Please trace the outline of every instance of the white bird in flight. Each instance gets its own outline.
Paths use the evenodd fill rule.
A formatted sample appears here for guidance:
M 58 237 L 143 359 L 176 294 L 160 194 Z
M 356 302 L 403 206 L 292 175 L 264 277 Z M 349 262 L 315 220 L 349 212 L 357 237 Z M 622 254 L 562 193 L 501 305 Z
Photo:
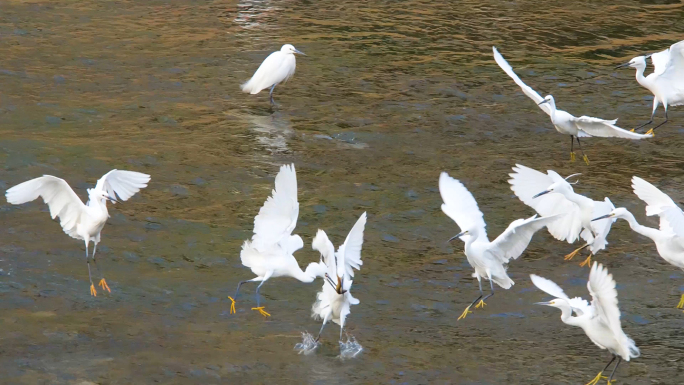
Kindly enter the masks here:
M 644 226 L 639 224 L 634 217 L 627 209 L 620 207 L 613 210 L 608 214 L 594 219 L 594 222 L 608 218 L 621 219 L 626 220 L 632 230 L 651 239 L 655 244 L 659 255 L 669 263 L 684 270 L 684 214 L 671 198 L 656 187 L 635 175 L 632 179 L 632 186 L 635 194 L 647 204 L 646 211 L 648 216 L 657 215 L 661 218 L 659 229 Z M 683 293 L 677 308 L 684 308 L 684 295 Z
M 483 215 L 471 193 L 467 190 L 461 182 L 449 176 L 446 172 L 442 172 L 439 179 L 439 190 L 444 202 L 441 207 L 444 213 L 457 223 L 462 232 L 453 237 L 449 241 L 458 238 L 465 242 L 465 254 L 469 263 L 475 271 L 473 275 L 478 280 L 480 296 L 465 308 L 458 320 L 465 318 L 470 311 L 471 307 L 477 303 L 476 308 L 485 306 L 485 300 L 494 295 L 493 282 L 505 289 L 509 289 L 514 283 L 506 272 L 507 265 L 511 259 L 516 259 L 522 254 L 529 244 L 534 233 L 561 217 L 561 215 L 537 218 L 536 215 L 526 219 L 518 219 L 512 222 L 504 232 L 491 243 L 487 237 Z M 482 277 L 490 280 L 491 294 L 484 296 L 481 281 Z
M 275 188 L 260 210 L 254 221 L 254 227 L 252 239 L 244 242 L 240 255 L 241 261 L 243 265 L 250 268 L 257 277 L 239 283 L 234 297 L 227 297 L 232 301 L 230 313 L 235 313 L 235 299 L 238 295 L 241 285 L 247 282 L 261 282 L 256 289 L 256 296 L 257 306 L 251 310 L 257 310 L 265 317 L 270 316 L 260 304 L 259 291 L 264 282 L 271 278 L 287 276 L 292 277 L 302 282 L 309 283 L 319 276 L 324 276 L 327 267 L 321 262 L 314 262 L 309 264 L 303 272 L 293 254 L 304 246 L 301 236 L 292 234 L 297 222 L 299 210 L 299 205 L 297 195 L 297 182 L 294 164 L 281 166 L 280 170 L 275 179 Z
M 318 341 L 327 322 L 331 320 L 340 326 L 340 339 L 341 341 L 346 317 L 350 312 L 350 306 L 359 304 L 359 300 L 353 297 L 350 292 L 351 287 L 354 276 L 354 269 L 359 270 L 363 263 L 361 259 L 361 252 L 363 241 L 363 235 L 366 222 L 366 213 L 364 212 L 350 231 L 343 244 L 342 244 L 335 253 L 334 246 L 322 229 L 318 231 L 312 243 L 312 248 L 320 252 L 327 267 L 327 271 L 321 291 L 317 293 L 317 298 L 312 307 L 312 318 L 322 320 L 322 326 L 316 339 Z
M 573 174 L 564 179 L 553 170 L 548 170 L 546 174 L 522 165 L 517 164 L 513 169 L 514 173 L 508 174 L 512 177 L 509 181 L 512 190 L 521 201 L 534 209 L 540 215 L 544 217 L 565 213 L 564 217 L 548 225 L 549 233 L 558 240 L 573 243 L 580 237 L 587 243 L 564 257 L 566 260 L 570 260 L 585 248 L 589 247 L 591 252 L 587 258 L 580 266 L 590 265 L 592 255 L 605 248 L 607 244 L 606 238 L 615 219 L 599 222 L 591 222 L 594 218 L 608 214 L 615 208 L 607 196 L 604 201 L 595 201 L 582 195 L 575 193 L 567 179 L 580 174 Z
M 287 81 L 295 72 L 296 64 L 295 53 L 305 55 L 304 53 L 298 50 L 292 44 L 286 44 L 281 47 L 280 51 L 276 51 L 272 53 L 265 59 L 249 81 L 245 82 L 241 87 L 243 92 L 253 94 L 257 94 L 262 90 L 266 88 L 271 87 L 269 95 L 271 104 L 275 104 L 272 96 L 275 86 L 282 82 Z
M 561 309 L 561 319 L 564 324 L 581 327 L 592 342 L 600 348 L 609 350 L 613 357 L 600 373 L 586 385 L 595 385 L 602 379 L 606 379 L 603 374 L 614 361 L 618 360 L 611 374 L 607 379 L 609 385 L 617 368 L 621 361 L 639 357 L 640 353 L 633 340 L 626 335 L 621 327 L 615 279 L 603 266 L 594 262 L 590 272 L 587 287 L 592 297 L 591 304 L 579 297 L 569 298 L 557 284 L 547 279 L 531 274 L 531 280 L 536 287 L 554 297 L 552 301 L 536 303 Z
M 512 68 L 494 46 L 493 51 L 495 60 L 508 76 L 512 78 L 518 86 L 522 89 L 523 93 L 535 102 L 546 114 L 550 116 L 552 122 L 557 131 L 563 134 L 571 136 L 571 161 L 575 161 L 575 154 L 573 150 L 573 138 L 576 139 L 582 153 L 584 162 L 589 165 L 589 159 L 584 153 L 581 147 L 580 137 L 616 137 L 630 139 L 640 139 L 652 137 L 652 133 L 646 134 L 640 134 L 628 131 L 615 126 L 617 119 L 613 120 L 607 120 L 586 116 L 582 116 L 578 118 L 565 111 L 557 109 L 555 103 L 553 96 L 549 95 L 543 98 L 534 90 L 523 82 L 515 73 Z
M 22 204 L 41 197 L 48 206 L 52 218 L 59 217 L 62 228 L 65 233 L 73 238 L 85 241 L 86 259 L 89 274 L 91 295 L 96 296 L 97 292 L 93 283 L 90 268 L 88 248 L 89 242 L 94 242 L 92 257 L 93 262 L 97 268 L 95 257 L 97 245 L 100 241 L 100 234 L 109 216 L 105 201 L 110 200 L 115 204 L 117 195 L 121 201 L 126 201 L 141 189 L 146 187 L 150 179 L 149 175 L 137 172 L 113 169 L 99 179 L 94 189 L 87 189 L 89 200 L 85 205 L 71 188 L 65 180 L 53 176 L 47 175 L 24 182 L 11 188 L 6 191 L 6 200 L 12 204 Z M 101 279 L 98 285 L 104 290 L 112 293 L 101 273 Z

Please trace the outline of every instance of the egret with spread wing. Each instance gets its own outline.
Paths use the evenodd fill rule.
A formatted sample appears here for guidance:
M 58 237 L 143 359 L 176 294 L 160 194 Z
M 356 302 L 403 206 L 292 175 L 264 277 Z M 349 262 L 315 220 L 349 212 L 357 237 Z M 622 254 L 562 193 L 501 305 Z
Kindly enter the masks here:
M 321 334 L 326 323 L 331 320 L 340 326 L 340 339 L 341 341 L 346 317 L 350 312 L 350 306 L 359 304 L 359 300 L 353 297 L 350 292 L 354 274 L 354 269 L 359 270 L 363 263 L 361 259 L 361 252 L 363 241 L 363 235 L 366 222 L 366 213 L 364 212 L 353 227 L 342 245 L 335 251 L 332 243 L 322 229 L 318 231 L 312 243 L 312 248 L 321 253 L 327 270 L 321 292 L 317 292 L 317 298 L 312 307 L 312 317 L 323 322 L 316 341 L 320 339 Z
M 566 260 L 570 260 L 585 248 L 589 247 L 591 253 L 580 266 L 590 265 L 592 255 L 605 248 L 607 244 L 606 238 L 615 219 L 599 223 L 591 220 L 597 217 L 607 214 L 615 208 L 607 196 L 604 201 L 595 201 L 582 195 L 575 193 L 567 179 L 578 174 L 571 175 L 564 179 L 553 170 L 548 170 L 546 174 L 522 165 L 517 164 L 513 169 L 514 173 L 508 174 L 512 177 L 509 181 L 512 190 L 521 201 L 534 209 L 540 215 L 544 217 L 563 213 L 567 214 L 562 218 L 548 225 L 549 233 L 555 238 L 572 244 L 580 237 L 587 243 L 564 257 Z
M 294 164 L 281 166 L 280 170 L 275 179 L 275 188 L 260 210 L 254 221 L 254 232 L 251 241 L 244 241 L 240 256 L 243 265 L 250 268 L 257 277 L 239 283 L 234 297 L 227 297 L 232 301 L 230 313 L 235 313 L 235 299 L 238 295 L 241 285 L 247 282 L 261 282 L 256 289 L 256 295 L 257 307 L 253 308 L 266 317 L 270 316 L 260 304 L 259 291 L 264 282 L 271 278 L 286 276 L 292 277 L 306 283 L 311 283 L 316 277 L 325 275 L 325 265 L 320 262 L 314 262 L 309 264 L 304 272 L 292 254 L 303 247 L 303 241 L 299 235 L 292 235 L 298 219 L 299 207 L 297 195 L 297 182 Z
M 85 241 L 86 259 L 89 274 L 91 295 L 96 296 L 97 292 L 91 276 L 88 248 L 89 242 L 94 242 L 92 257 L 93 262 L 97 268 L 95 257 L 97 245 L 100 241 L 101 232 L 109 216 L 106 204 L 107 199 L 116 202 L 116 197 L 123 201 L 127 200 L 141 189 L 146 187 L 150 179 L 149 175 L 137 172 L 113 169 L 99 179 L 95 187 L 87 190 L 89 199 L 85 205 L 71 188 L 65 180 L 53 176 L 47 175 L 24 182 L 9 189 L 6 193 L 6 200 L 12 204 L 22 204 L 40 198 L 48 205 L 52 218 L 59 217 L 62 228 L 65 233 L 73 238 Z M 101 273 L 101 278 L 98 285 L 104 290 L 111 291 Z
M 662 103 L 665 111 L 665 121 L 650 129 L 646 134 L 653 134 L 654 130 L 668 122 L 667 110 L 669 106 L 678 106 L 684 104 L 684 41 L 680 41 L 667 49 L 647 56 L 639 56 L 635 57 L 628 62 L 617 67 L 618 68 L 628 67 L 636 69 L 636 79 L 639 84 L 649 90 L 654 95 L 652 113 L 649 121 L 635 128 L 633 131 L 641 128 L 652 123 L 657 109 L 660 103 Z M 654 72 L 644 78 L 644 72 L 647 65 L 646 60 L 650 57 L 654 67 Z
M 529 98 L 533 100 L 546 114 L 550 116 L 552 123 L 559 133 L 571 136 L 571 161 L 575 161 L 575 154 L 573 150 L 573 138 L 576 139 L 582 153 L 584 162 L 589 164 L 588 158 L 584 153 L 581 147 L 580 137 L 616 137 L 630 139 L 641 139 L 651 137 L 653 134 L 640 134 L 628 131 L 615 126 L 617 119 L 613 120 L 607 120 L 586 116 L 582 116 L 578 118 L 565 111 L 557 109 L 555 103 L 553 96 L 549 95 L 543 98 L 534 90 L 523 82 L 515 73 L 512 68 L 494 46 L 493 51 L 495 60 L 508 76 L 512 78 L 515 82 Z
M 579 297 L 570 299 L 557 284 L 547 279 L 535 275 L 531 275 L 532 282 L 537 288 L 556 298 L 547 302 L 541 302 L 536 304 L 555 307 L 561 310 L 561 320 L 566 324 L 573 326 L 581 327 L 592 342 L 600 348 L 609 350 L 613 357 L 606 367 L 593 379 L 586 385 L 595 385 L 602 379 L 606 379 L 603 374 L 614 361 L 618 360 L 611 374 L 607 379 L 610 384 L 617 368 L 621 361 L 639 357 L 640 353 L 633 340 L 624 333 L 621 326 L 615 279 L 603 266 L 594 262 L 590 272 L 587 287 L 592 297 L 591 304 Z
M 648 216 L 657 215 L 661 218 L 659 229 L 644 226 L 639 224 L 631 213 L 623 207 L 616 208 L 606 215 L 593 219 L 593 222 L 609 218 L 626 220 L 632 230 L 651 239 L 655 244 L 659 255 L 669 263 L 684 270 L 684 214 L 671 198 L 656 187 L 635 175 L 632 179 L 632 186 L 635 194 L 647 204 L 646 211 Z M 677 308 L 684 308 L 684 294 L 682 294 Z
M 446 172 L 442 172 L 439 179 L 439 190 L 444 202 L 441 207 L 443 212 L 457 223 L 462 232 L 453 237 L 449 241 L 458 238 L 465 242 L 465 253 L 468 261 L 475 271 L 473 275 L 478 280 L 480 296 L 469 304 L 458 319 L 465 318 L 474 304 L 477 308 L 486 306 L 485 300 L 494 295 L 494 283 L 505 289 L 509 289 L 514 283 L 507 274 L 506 269 L 511 259 L 516 259 L 522 254 L 529 244 L 535 232 L 559 219 L 562 215 L 558 215 L 539 218 L 535 216 L 525 219 L 518 219 L 512 222 L 504 232 L 491 243 L 487 237 L 483 215 L 472 195 L 461 182 L 449 176 Z M 481 279 L 486 278 L 490 281 L 491 293 L 484 297 Z
M 304 53 L 298 50 L 292 44 L 286 44 L 281 47 L 280 51 L 273 52 L 264 60 L 251 79 L 241 86 L 243 92 L 253 94 L 257 94 L 262 90 L 266 88 L 271 87 L 269 95 L 271 104 L 275 104 L 272 96 L 275 86 L 282 82 L 286 81 L 295 74 L 296 64 L 295 53 L 304 55 Z

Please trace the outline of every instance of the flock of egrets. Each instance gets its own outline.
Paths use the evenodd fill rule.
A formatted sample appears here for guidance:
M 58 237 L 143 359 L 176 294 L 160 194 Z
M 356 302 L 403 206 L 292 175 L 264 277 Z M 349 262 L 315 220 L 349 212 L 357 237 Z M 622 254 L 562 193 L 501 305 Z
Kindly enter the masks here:
M 606 248 L 610 226 L 619 218 L 625 219 L 634 231 L 653 240 L 660 256 L 673 265 L 684 269 L 684 213 L 670 197 L 648 182 L 636 176 L 632 179 L 633 192 L 646 203 L 646 214 L 660 216 L 660 229 L 641 226 L 625 208 L 615 208 L 609 199 L 595 200 L 575 192 L 569 179 L 579 174 L 563 177 L 551 170 L 545 173 L 517 164 L 509 181 L 515 196 L 538 213 L 528 218 L 515 220 L 494 241 L 489 241 L 483 216 L 474 198 L 461 182 L 444 172 L 439 176 L 439 190 L 443 200 L 442 211 L 457 223 L 461 232 L 448 241 L 458 238 L 465 242 L 465 254 L 478 280 L 480 295 L 468 305 L 458 319 L 464 319 L 473 307 L 485 307 L 485 301 L 494 294 L 494 283 L 508 290 L 514 283 L 506 273 L 507 264 L 522 255 L 536 232 L 544 228 L 557 240 L 573 243 L 580 239 L 585 243 L 565 257 L 568 261 L 588 247 L 589 255 L 580 265 L 591 266 L 587 286 L 592 298 L 591 304 L 580 298 L 570 298 L 553 281 L 531 274 L 533 285 L 555 298 L 539 304 L 560 308 L 563 323 L 582 328 L 593 343 L 613 353 L 613 360 L 588 384 L 593 385 L 605 378 L 610 383 L 619 363 L 639 356 L 639 348 L 622 330 L 615 281 L 603 266 L 591 261 L 592 256 Z M 270 278 L 289 276 L 304 282 L 312 282 L 319 277 L 324 281 L 312 307 L 312 316 L 323 323 L 317 338 L 305 336 L 303 343 L 297 345 L 301 352 L 309 353 L 315 350 L 324 327 L 330 320 L 340 325 L 340 341 L 351 305 L 360 303 L 350 293 L 355 271 L 360 269 L 366 213 L 362 213 L 337 251 L 323 230 L 319 230 L 312 242 L 312 248 L 321 254 L 319 262 L 310 263 L 305 270 L 301 269 L 293 254 L 304 246 L 302 238 L 294 233 L 299 213 L 295 165 L 283 165 L 275 178 L 275 187 L 255 218 L 252 238 L 243 244 L 240 256 L 243 265 L 250 268 L 257 277 L 239 283 L 231 304 L 231 313 L 235 313 L 235 300 L 244 282 L 260 282 L 256 289 L 256 311 L 266 317 L 271 316 L 260 303 L 259 289 Z M 95 254 L 101 231 L 108 218 L 107 201 L 127 200 L 148 184 L 150 176 L 139 172 L 112 170 L 99 180 L 94 188 L 88 190 L 89 200 L 85 205 L 63 179 L 47 175 L 24 182 L 6 191 L 8 203 L 20 204 L 43 197 L 53 219 L 58 217 L 65 234 L 85 242 L 91 295 L 98 295 L 90 270 L 90 259 L 97 269 Z M 636 57 L 624 65 L 637 69 L 637 81 L 654 94 L 653 112 L 650 121 L 636 128 L 652 123 L 658 104 L 663 103 L 665 110 L 665 121 L 642 134 L 616 127 L 616 121 L 583 116 L 579 118 L 557 108 L 551 94 L 543 98 L 519 78 L 497 50 L 493 48 L 494 60 L 549 117 L 558 132 L 571 136 L 571 161 L 575 160 L 573 146 L 575 138 L 581 150 L 580 138 L 593 136 L 638 139 L 653 137 L 655 129 L 667 122 L 667 106 L 684 104 L 684 41 L 652 55 Z M 270 100 L 273 105 L 273 89 L 294 74 L 296 64 L 294 53 L 304 54 L 287 44 L 266 58 L 250 80 L 241 86 L 243 91 L 255 94 L 270 87 Z M 360 345 L 340 342 L 340 347 L 346 349 L 346 355 L 353 357 L 361 351 Z M 648 76 L 643 75 L 649 56 L 656 70 Z M 491 293 L 484 296 L 482 278 L 489 280 Z M 98 286 L 107 291 L 111 291 L 101 272 Z M 617 358 L 617 362 L 609 378 L 602 375 Z M 94 243 L 92 255 L 87 252 L 90 241 Z M 683 294 L 677 308 L 684 308 Z M 582 151 L 582 157 L 588 165 L 588 158 Z

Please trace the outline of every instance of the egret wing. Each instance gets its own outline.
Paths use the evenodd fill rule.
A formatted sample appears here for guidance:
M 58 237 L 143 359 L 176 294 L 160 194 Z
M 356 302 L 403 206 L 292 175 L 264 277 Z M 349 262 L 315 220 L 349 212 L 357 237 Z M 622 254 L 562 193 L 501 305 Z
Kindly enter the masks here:
M 594 137 L 615 137 L 636 140 L 653 137 L 653 134 L 641 134 L 629 131 L 616 126 L 617 119 L 613 120 L 607 120 L 586 116 L 578 117 L 572 117 L 572 119 L 577 128 Z
M 645 213 L 649 216 L 658 215 L 660 218 L 660 230 L 663 231 L 673 232 L 681 237 L 684 236 L 684 214 L 682 211 L 669 196 L 650 183 L 639 177 L 633 175 L 632 182 L 632 187 L 635 194 L 647 204 Z
M 670 58 L 670 47 L 662 51 L 655 53 L 651 54 L 650 58 L 654 67 L 653 73 L 657 75 L 661 75 L 665 71 Z
M 551 107 L 546 103 L 539 105 L 545 99 L 530 87 L 525 84 L 517 75 L 509 64 L 498 51 L 496 47 L 492 47 L 494 56 L 496 62 L 505 73 L 514 80 L 515 83 L 522 89 L 523 93 L 535 102 L 547 115 L 551 116 Z
M 440 193 L 444 202 L 441 207 L 443 212 L 453 220 L 455 221 L 462 231 L 472 228 L 478 228 L 485 240 L 486 234 L 485 224 L 482 213 L 479 209 L 476 201 L 472 195 L 461 182 L 449 176 L 446 172 L 442 172 L 439 179 L 439 187 Z
M 297 182 L 294 164 L 281 166 L 280 170 L 275 179 L 275 187 L 270 196 L 261 208 L 254 220 L 254 229 L 253 242 L 258 250 L 279 243 L 287 252 L 292 253 L 302 247 L 301 237 L 298 241 L 290 235 L 296 226 L 299 209 L 297 194 Z
M 125 201 L 129 199 L 143 188 L 147 187 L 147 184 L 150 180 L 150 176 L 146 174 L 138 172 L 114 169 L 109 172 L 99 179 L 96 185 L 95 189 L 101 191 L 106 191 L 109 196 L 113 198 L 118 197 L 120 200 Z
M 539 214 L 544 217 L 552 216 L 558 214 L 567 214 L 547 225 L 548 231 L 558 240 L 565 240 L 572 244 L 577 238 L 582 228 L 579 207 L 574 203 L 566 199 L 562 194 L 552 193 L 533 198 L 537 194 L 546 190 L 552 184 L 560 180 L 566 183 L 563 178 L 549 169 L 548 175 L 522 165 L 517 164 L 513 169 L 514 173 L 508 174 L 512 177 L 509 181 L 512 190 L 521 201 L 534 209 Z
M 264 60 L 251 79 L 242 85 L 242 91 L 254 94 L 260 93 L 260 91 L 273 85 L 285 81 L 295 73 L 296 60 L 293 55 L 284 53 L 280 51 L 277 51 L 272 53 Z
M 317 233 L 312 242 L 312 249 L 320 252 L 323 258 L 323 260 L 327 268 L 327 272 L 331 279 L 335 279 L 337 276 L 337 266 L 335 256 L 334 246 L 328 237 L 325 231 L 319 229 Z M 324 284 L 325 287 L 325 281 Z
M 590 248 L 591 252 L 595 254 L 599 251 L 605 248 L 608 242 L 606 240 L 607 236 L 610 231 L 612 224 L 618 219 L 614 218 L 607 218 L 607 219 L 591 222 L 591 226 L 595 237 L 591 243 Z M 592 218 L 596 218 L 607 215 L 615 208 L 611 201 L 606 197 L 604 201 L 594 201 L 594 208 Z
M 359 270 L 363 262 L 361 259 L 361 253 L 363 242 L 363 236 L 367 217 L 365 211 L 357 221 L 349 233 L 343 244 L 338 248 L 338 271 L 346 272 L 345 283 L 349 282 L 351 285 L 351 278 L 355 277 L 353 269 Z
M 559 214 L 547 217 L 538 217 L 535 215 L 526 219 L 518 219 L 511 223 L 505 231 L 489 244 L 487 251 L 496 256 L 501 263 L 507 263 L 512 259 L 516 259 L 522 254 L 529 244 L 533 236 L 536 232 L 564 215 L 565 214 Z
M 676 106 L 684 104 L 684 41 L 673 44 L 669 49 L 668 60 L 664 70 L 658 75 L 657 80 L 662 86 L 667 96 L 667 101 L 668 105 Z
M 531 274 L 530 277 L 534 285 L 541 290 L 550 295 L 556 298 L 559 298 L 569 300 L 569 298 L 564 292 L 562 288 L 554 282 L 548 279 L 538 276 L 534 274 Z
M 7 201 L 12 204 L 22 204 L 36 199 L 40 196 L 48 206 L 52 218 L 59 217 L 61 226 L 64 232 L 74 238 L 78 238 L 76 232 L 78 224 L 85 213 L 86 207 L 65 180 L 49 175 L 44 176 L 27 181 L 17 185 L 7 190 L 6 195 Z

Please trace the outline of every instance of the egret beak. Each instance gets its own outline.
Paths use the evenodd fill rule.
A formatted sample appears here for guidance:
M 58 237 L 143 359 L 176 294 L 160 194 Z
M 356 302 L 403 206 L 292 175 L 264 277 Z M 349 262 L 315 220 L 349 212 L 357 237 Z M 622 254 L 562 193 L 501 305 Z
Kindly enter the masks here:
M 111 202 L 115 204 L 120 202 L 116 199 L 116 197 L 111 197 L 113 196 L 109 195 L 107 197 Z
M 541 101 L 543 102 L 538 103 L 538 105 L 541 105 L 550 101 L 548 100 L 544 99 L 546 100 Z
M 535 303 L 535 305 L 542 305 L 551 306 L 551 302 L 539 302 Z
M 599 217 L 595 218 L 591 220 L 592 222 L 595 221 L 608 218 L 614 217 L 614 214 L 609 214 Z
M 450 243 L 451 241 L 464 235 L 468 232 L 466 231 L 464 231 L 454 236 L 447 241 L 447 243 Z
M 619 68 L 629 67 L 630 65 L 629 61 L 628 63 L 626 63 L 616 66 L 615 69 L 621 69 Z
M 544 191 L 535 195 L 532 197 L 533 199 L 549 193 L 552 191 L 549 190 L 545 190 L 547 191 Z
M 296 49 L 294 49 L 294 52 L 301 55 L 306 56 L 307 56 L 307 55 L 300 51 Z

